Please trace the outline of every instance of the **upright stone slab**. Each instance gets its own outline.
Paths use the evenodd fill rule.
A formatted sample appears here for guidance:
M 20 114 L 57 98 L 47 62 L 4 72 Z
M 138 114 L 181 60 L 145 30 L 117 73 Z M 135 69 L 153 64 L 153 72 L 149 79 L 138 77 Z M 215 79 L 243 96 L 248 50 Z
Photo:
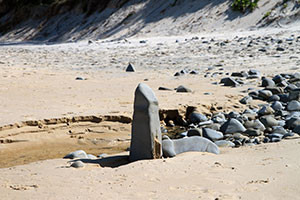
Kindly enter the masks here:
M 162 157 L 162 148 L 161 144 L 162 139 L 160 126 L 159 113 L 158 101 L 154 93 L 150 87 L 144 83 L 140 83 L 136 89 L 135 93 L 134 108 L 133 118 L 132 125 L 132 130 L 129 161 L 135 161 L 145 159 L 156 159 Z

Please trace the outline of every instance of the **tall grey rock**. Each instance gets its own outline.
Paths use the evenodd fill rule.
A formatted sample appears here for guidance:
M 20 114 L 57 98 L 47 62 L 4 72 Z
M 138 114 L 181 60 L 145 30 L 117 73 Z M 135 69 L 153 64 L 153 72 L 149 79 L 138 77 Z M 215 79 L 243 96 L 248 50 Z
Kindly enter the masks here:
M 140 83 L 136 89 L 135 93 L 134 108 L 132 127 L 131 140 L 129 161 L 135 161 L 145 159 L 156 159 L 162 157 L 162 145 L 161 147 L 162 139 L 160 125 L 158 101 L 154 93 L 150 87 L 144 83 Z

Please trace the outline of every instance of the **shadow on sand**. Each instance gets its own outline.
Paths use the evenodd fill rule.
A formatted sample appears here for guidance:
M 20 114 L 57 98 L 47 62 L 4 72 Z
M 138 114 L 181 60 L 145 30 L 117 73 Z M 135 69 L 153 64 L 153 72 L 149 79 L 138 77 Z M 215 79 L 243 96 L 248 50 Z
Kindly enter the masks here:
M 129 156 L 127 155 L 119 155 L 115 156 L 111 156 L 103 158 L 97 159 L 78 159 L 71 162 L 74 162 L 79 160 L 82 161 L 83 163 L 90 164 L 97 164 L 102 167 L 107 167 L 114 168 L 129 164 Z

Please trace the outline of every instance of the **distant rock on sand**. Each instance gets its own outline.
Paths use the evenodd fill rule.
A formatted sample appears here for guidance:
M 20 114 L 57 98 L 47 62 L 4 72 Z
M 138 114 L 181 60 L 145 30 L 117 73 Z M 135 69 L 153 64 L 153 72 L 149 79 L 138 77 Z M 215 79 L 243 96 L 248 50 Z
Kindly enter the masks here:
M 130 149 L 130 153 L 129 160 L 134 161 L 145 159 L 156 159 L 162 157 L 162 150 L 161 143 L 162 139 L 160 125 L 159 112 L 158 101 L 154 93 L 150 87 L 144 83 L 140 83 L 136 89 L 135 94 L 134 107 L 134 111 L 132 125 L 132 133 Z

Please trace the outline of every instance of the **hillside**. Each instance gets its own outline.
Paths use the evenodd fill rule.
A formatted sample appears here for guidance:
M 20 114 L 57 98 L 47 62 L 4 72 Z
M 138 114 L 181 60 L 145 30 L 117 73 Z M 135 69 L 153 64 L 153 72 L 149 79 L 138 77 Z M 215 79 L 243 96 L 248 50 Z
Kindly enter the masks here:
M 240 13 L 231 9 L 232 0 L 203 0 L 199 1 L 191 0 L 91 0 L 84 1 L 78 0 L 42 0 L 43 3 L 36 4 L 32 3 L 21 3 L 17 0 L 0 0 L 0 41 L 4 42 L 15 41 L 62 42 L 85 40 L 90 39 L 119 38 L 123 38 L 135 36 L 156 36 L 181 35 L 189 33 L 207 33 L 217 31 L 221 32 L 233 30 L 242 30 L 270 26 L 280 26 L 291 25 L 291 23 L 299 22 L 300 14 L 300 3 L 296 0 L 260 0 L 258 3 L 258 8 L 251 12 Z

